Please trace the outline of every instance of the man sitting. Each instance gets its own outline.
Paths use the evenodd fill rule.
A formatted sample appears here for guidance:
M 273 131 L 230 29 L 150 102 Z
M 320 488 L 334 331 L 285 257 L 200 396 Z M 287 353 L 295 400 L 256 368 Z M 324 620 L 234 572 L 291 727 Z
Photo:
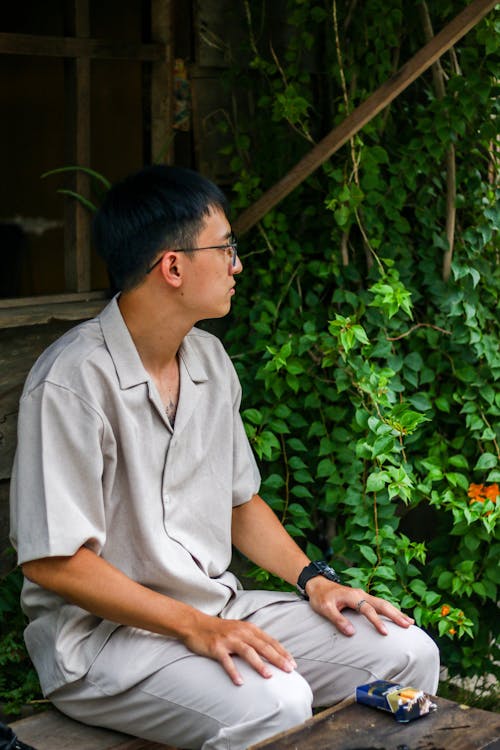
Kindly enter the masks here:
M 312 564 L 259 495 L 260 476 L 239 415 L 241 389 L 232 364 L 218 338 L 194 327 L 198 321 L 228 314 L 242 266 L 228 219 L 225 198 L 216 186 L 193 171 L 154 165 L 127 178 L 109 191 L 95 220 L 95 243 L 120 291 L 99 316 L 72 329 L 45 351 L 28 376 L 20 404 L 18 446 L 12 482 L 12 538 L 26 578 L 22 604 L 29 618 L 25 639 L 45 693 L 60 710 L 79 720 L 185 748 L 238 750 L 309 718 L 313 706 L 327 706 L 352 694 L 355 686 L 378 678 L 413 684 L 434 694 L 438 678 L 438 652 L 434 643 L 391 603 L 344 585 L 326 564 Z M 229 569 L 233 545 L 255 563 L 299 588 L 299 592 L 244 591 Z

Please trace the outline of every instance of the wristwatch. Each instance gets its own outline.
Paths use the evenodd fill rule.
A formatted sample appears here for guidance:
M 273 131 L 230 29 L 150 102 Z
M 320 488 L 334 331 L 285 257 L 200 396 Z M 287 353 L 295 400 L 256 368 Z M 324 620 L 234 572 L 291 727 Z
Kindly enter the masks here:
M 328 565 L 325 561 L 317 561 L 311 563 L 304 568 L 300 574 L 297 581 L 297 589 L 301 597 L 309 601 L 309 597 L 305 590 L 306 585 L 311 579 L 320 575 L 336 583 L 341 583 L 341 579 L 334 569 Z

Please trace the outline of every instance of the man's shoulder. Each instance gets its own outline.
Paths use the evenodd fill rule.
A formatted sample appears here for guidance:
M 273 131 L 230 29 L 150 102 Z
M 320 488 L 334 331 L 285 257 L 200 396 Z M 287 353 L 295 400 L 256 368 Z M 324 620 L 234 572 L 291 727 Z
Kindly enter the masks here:
M 36 361 L 29 374 L 25 386 L 25 393 L 33 390 L 43 383 L 48 382 L 65 387 L 70 388 L 75 379 L 80 379 L 82 374 L 82 367 L 103 350 L 104 342 L 98 317 L 79 324 L 69 330 L 49 346 Z

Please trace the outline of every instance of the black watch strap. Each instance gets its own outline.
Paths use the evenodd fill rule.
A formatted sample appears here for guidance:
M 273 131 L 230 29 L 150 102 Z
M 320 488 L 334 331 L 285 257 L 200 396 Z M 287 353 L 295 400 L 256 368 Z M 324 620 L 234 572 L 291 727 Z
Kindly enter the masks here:
M 297 581 L 297 589 L 301 597 L 308 600 L 309 598 L 305 590 L 306 585 L 309 580 L 320 575 L 336 583 L 341 583 L 341 579 L 334 569 L 328 565 L 325 561 L 317 561 L 311 563 L 304 568 L 300 574 Z

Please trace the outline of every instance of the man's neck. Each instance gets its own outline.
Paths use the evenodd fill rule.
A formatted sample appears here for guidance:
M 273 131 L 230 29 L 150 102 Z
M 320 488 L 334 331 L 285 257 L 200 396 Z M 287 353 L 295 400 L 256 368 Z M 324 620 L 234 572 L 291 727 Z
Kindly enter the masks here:
M 179 314 L 174 305 L 169 306 L 165 304 L 159 306 L 152 297 L 147 295 L 144 290 L 139 288 L 122 294 L 117 301 L 123 318 L 133 340 L 145 369 L 155 378 L 161 377 L 162 373 L 169 369 L 176 360 L 178 351 L 185 336 L 192 327 L 194 323 Z

